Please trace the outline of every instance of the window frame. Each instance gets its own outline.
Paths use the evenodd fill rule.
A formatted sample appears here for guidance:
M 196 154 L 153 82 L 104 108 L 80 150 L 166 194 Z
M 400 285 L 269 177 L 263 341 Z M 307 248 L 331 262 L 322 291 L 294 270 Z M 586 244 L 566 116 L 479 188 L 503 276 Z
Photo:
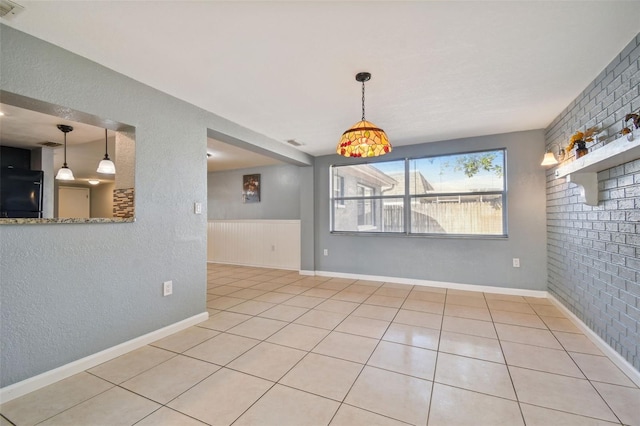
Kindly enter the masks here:
M 332 190 L 333 199 L 344 201 L 344 178 L 343 176 L 339 176 L 340 179 L 336 182 L 332 182 L 331 186 Z M 337 204 L 336 207 L 341 208 L 345 208 L 345 206 L 344 202 Z M 337 190 L 339 196 L 335 196 Z M 338 184 L 338 187 L 336 187 L 336 183 Z
M 355 164 L 333 164 L 329 167 L 331 194 L 329 198 L 330 218 L 329 230 L 331 234 L 375 236 L 401 236 L 431 238 L 499 239 L 508 239 L 508 192 L 507 169 L 507 148 L 497 148 L 413 157 L 408 157 L 397 159 L 391 159 L 386 161 L 362 162 Z M 502 167 L 502 191 L 452 192 L 443 192 L 419 194 L 411 194 L 410 187 L 411 161 L 452 156 L 459 156 L 502 151 L 503 162 Z M 413 202 L 422 198 L 466 196 L 485 196 L 491 196 L 500 195 L 502 200 L 502 234 L 464 234 L 442 233 L 428 233 L 412 232 L 412 212 L 411 207 Z M 404 194 L 390 195 L 376 195 L 369 197 L 335 197 L 333 188 L 334 168 L 365 165 L 373 165 L 384 163 L 399 162 L 404 161 Z M 377 203 L 384 203 L 384 199 L 400 199 L 404 208 L 402 231 L 383 231 L 351 230 L 347 231 L 335 230 L 335 213 L 337 208 L 346 208 L 345 201 L 358 201 L 371 200 L 373 211 Z M 342 183 L 341 191 L 344 196 L 344 176 L 340 176 Z M 375 210 L 372 219 L 376 227 Z M 381 216 L 380 221 L 385 220 Z

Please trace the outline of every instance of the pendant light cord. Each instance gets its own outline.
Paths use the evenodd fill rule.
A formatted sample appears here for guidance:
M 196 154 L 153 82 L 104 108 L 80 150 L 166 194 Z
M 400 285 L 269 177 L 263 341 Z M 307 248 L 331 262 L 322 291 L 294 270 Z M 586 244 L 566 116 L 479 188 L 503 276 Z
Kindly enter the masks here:
M 107 160 L 109 159 L 108 154 L 108 142 L 107 137 L 108 135 L 106 127 L 105 129 L 105 158 L 103 159 Z
M 67 158 L 67 143 L 66 139 L 67 135 L 65 131 L 64 136 L 64 167 L 67 167 L 66 156 Z

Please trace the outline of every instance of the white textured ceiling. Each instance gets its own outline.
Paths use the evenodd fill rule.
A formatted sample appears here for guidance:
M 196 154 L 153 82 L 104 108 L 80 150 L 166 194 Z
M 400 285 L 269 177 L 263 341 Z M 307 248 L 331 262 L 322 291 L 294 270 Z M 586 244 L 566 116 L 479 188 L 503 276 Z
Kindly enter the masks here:
M 353 78 L 358 71 L 370 71 L 374 76 L 367 86 L 367 118 L 384 129 L 395 146 L 545 127 L 571 102 L 640 31 L 640 1 L 451 1 L 377 2 L 303 1 L 294 2 L 142 1 L 17 1 L 26 9 L 7 24 L 62 47 L 281 142 L 292 138 L 305 144 L 298 149 L 314 155 L 331 154 L 341 133 L 360 118 L 360 86 Z

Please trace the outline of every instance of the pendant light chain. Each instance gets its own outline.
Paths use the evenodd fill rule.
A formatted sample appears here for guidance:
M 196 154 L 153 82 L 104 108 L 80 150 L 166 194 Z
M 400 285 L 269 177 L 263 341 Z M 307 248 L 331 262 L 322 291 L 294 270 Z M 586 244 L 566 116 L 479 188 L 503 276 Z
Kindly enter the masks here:
M 365 121 L 365 82 L 363 79 L 362 84 L 362 121 Z

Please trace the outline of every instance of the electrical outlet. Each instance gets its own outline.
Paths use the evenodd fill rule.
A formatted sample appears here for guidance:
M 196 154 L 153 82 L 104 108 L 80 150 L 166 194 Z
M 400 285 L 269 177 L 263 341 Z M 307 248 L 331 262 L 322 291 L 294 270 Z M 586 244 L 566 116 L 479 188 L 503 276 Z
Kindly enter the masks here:
M 520 259 L 518 258 L 513 258 L 513 267 L 515 268 L 519 268 L 520 266 Z
M 202 203 L 196 202 L 194 204 L 194 214 L 201 214 L 202 212 Z
M 165 281 L 163 284 L 163 296 L 168 296 L 172 294 L 172 281 Z
M 325 255 L 323 256 L 328 256 L 328 249 L 324 249 L 323 254 Z

